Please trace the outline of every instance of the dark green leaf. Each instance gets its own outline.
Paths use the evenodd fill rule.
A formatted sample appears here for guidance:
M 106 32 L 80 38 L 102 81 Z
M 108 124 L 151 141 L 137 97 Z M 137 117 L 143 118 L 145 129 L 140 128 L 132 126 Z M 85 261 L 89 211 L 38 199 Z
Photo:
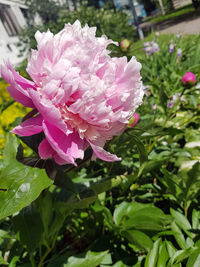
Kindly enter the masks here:
M 140 231 L 134 230 L 130 230 L 122 232 L 122 235 L 126 237 L 127 240 L 131 243 L 135 245 L 140 249 L 147 251 L 147 252 L 150 251 L 153 246 L 153 242 L 152 241 L 147 235 Z
M 25 208 L 15 217 L 14 216 L 13 223 L 15 232 L 19 234 L 20 242 L 27 247 L 28 251 L 31 252 L 38 246 L 42 236 L 43 230 L 43 226 L 41 218 L 36 208 L 35 203 Z

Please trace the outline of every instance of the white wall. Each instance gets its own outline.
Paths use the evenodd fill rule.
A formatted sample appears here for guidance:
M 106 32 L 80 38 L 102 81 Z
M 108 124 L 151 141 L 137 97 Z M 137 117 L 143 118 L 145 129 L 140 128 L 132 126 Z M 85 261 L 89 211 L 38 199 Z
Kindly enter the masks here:
M 15 65 L 19 64 L 24 58 L 20 57 L 20 59 L 18 56 L 19 52 L 17 46 L 15 45 L 19 40 L 18 36 L 9 36 L 0 18 L 0 64 L 2 64 L 4 60 L 8 59 Z M 13 13 L 12 18 L 15 23 L 18 30 L 22 29 L 26 24 L 26 22 L 23 14 L 20 8 L 26 8 L 23 3 L 23 1 L 16 1 L 0 0 L 0 4 L 5 4 L 9 6 L 10 6 L 12 13 Z

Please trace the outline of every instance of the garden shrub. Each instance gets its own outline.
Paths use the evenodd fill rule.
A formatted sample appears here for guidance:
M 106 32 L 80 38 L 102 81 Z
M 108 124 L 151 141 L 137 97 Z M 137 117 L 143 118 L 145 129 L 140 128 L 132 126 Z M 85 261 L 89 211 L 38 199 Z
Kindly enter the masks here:
M 153 35 L 153 34 L 146 40 L 152 43 L 145 44 L 145 49 L 153 46 L 152 42 L 157 43 L 159 48 L 149 54 L 144 51 L 141 42 L 133 45 L 125 52 L 119 52 L 131 56 L 133 53 L 142 64 L 142 72 L 145 94 L 143 105 L 137 111 L 140 120 L 132 127 L 128 127 L 123 134 L 115 138 L 107 144 L 110 151 L 122 157 L 122 161 L 110 163 L 98 160 L 86 162 L 78 167 L 68 166 L 65 171 L 60 167 L 53 183 L 40 168 L 44 168 L 52 175 L 55 166 L 52 161 L 41 161 L 35 152 L 31 162 L 29 157 L 24 157 L 23 171 L 20 171 L 21 165 L 17 160 L 19 139 L 9 136 L 1 162 L 0 185 L 1 216 L 0 247 L 1 251 L 0 258 L 1 264 L 16 266 L 60 266 L 73 267 L 92 266 L 139 267 L 168 266 L 187 267 L 198 266 L 200 255 L 199 231 L 200 227 L 200 211 L 199 207 L 200 195 L 200 132 L 200 96 L 199 92 L 200 72 L 200 36 Z M 19 198 L 11 197 L 9 207 L 4 195 L 7 184 L 17 183 Z M 184 74 L 189 71 L 196 75 L 196 84 L 184 85 L 181 80 Z M 8 109 L 8 119 L 14 118 L 16 111 L 16 104 L 12 104 Z M 19 212 L 4 218 L 7 211 L 12 214 L 16 201 L 21 208 Z M 9 103 L 10 99 L 5 91 L 1 89 L 1 96 L 2 102 Z M 31 187 L 39 184 L 35 193 L 31 194 L 29 185 L 32 181 Z M 13 176 L 13 166 L 19 170 L 19 175 Z M 36 136 L 32 143 L 25 141 L 34 148 L 35 141 L 40 137 Z M 13 121 L 5 120 L 9 123 L 9 128 L 2 128 L 8 132 Z M 169 52 L 170 44 L 174 44 L 174 52 Z M 178 48 L 182 49 L 181 56 L 177 56 Z M 2 89 L 7 85 L 2 82 Z M 39 168 L 29 168 L 34 165 Z M 28 179 L 28 185 L 23 182 Z M 9 111 L 13 105 L 13 111 Z

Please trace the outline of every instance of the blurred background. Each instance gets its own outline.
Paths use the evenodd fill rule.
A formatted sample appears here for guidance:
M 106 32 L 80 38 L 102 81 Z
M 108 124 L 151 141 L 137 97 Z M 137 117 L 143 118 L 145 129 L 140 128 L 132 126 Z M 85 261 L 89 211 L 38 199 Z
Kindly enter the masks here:
M 190 19 L 195 15 L 199 15 L 198 7 L 200 2 L 197 0 L 118 0 L 90 0 L 86 1 L 82 0 L 47 0 L 43 1 L 37 0 L 0 0 L 0 63 L 7 58 L 14 64 L 18 64 L 23 61 L 30 49 L 35 47 L 34 35 L 37 30 L 43 31 L 49 29 L 55 33 L 62 29 L 65 23 L 72 23 L 77 19 L 81 20 L 82 25 L 86 23 L 90 26 L 97 26 L 97 35 L 105 34 L 114 40 L 120 42 L 123 38 L 127 38 L 131 41 L 136 41 L 138 38 L 138 24 L 141 24 L 139 38 L 150 33 L 152 29 L 157 30 L 168 27 L 177 23 L 181 20 Z

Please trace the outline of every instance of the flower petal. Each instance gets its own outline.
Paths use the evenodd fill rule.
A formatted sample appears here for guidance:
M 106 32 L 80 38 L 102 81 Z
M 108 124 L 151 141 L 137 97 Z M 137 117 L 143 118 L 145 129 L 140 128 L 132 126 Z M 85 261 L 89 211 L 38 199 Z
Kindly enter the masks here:
M 18 102 L 22 104 L 27 107 L 31 107 L 34 108 L 34 105 L 31 99 L 27 90 L 26 89 L 32 87 L 30 88 L 34 88 L 34 83 L 24 78 L 17 73 L 9 62 L 6 62 L 5 66 L 1 65 L 0 70 L 1 75 L 10 85 L 7 89 L 10 95 Z
M 64 160 L 65 160 L 65 163 L 71 163 L 75 165 L 76 165 L 74 159 L 79 158 L 83 159 L 84 156 L 85 140 L 83 140 L 79 137 L 78 133 L 73 133 L 69 135 L 64 134 L 62 131 L 47 121 L 43 121 L 43 129 L 46 137 L 49 143 L 53 149 L 57 152 L 58 156 Z
M 34 104 L 40 113 L 41 113 L 45 120 L 46 120 L 55 125 L 62 131 L 66 134 L 69 134 L 73 132 L 73 129 L 68 124 L 64 123 L 61 117 L 60 111 L 54 106 L 50 100 L 43 98 L 41 98 L 38 92 L 31 89 L 29 92 Z
M 122 159 L 117 157 L 117 156 L 106 151 L 101 147 L 97 145 L 93 144 L 90 142 L 89 142 L 92 148 L 95 155 L 99 158 L 105 161 L 110 162 L 115 161 L 119 161 Z
M 33 117 L 31 118 L 26 120 L 12 130 L 11 132 L 18 135 L 23 136 L 29 136 L 40 133 L 43 130 L 42 125 L 43 117 L 41 115 L 37 115 L 39 116 Z
M 38 150 L 40 157 L 45 160 L 46 159 L 54 158 L 57 164 L 62 165 L 66 164 L 66 161 L 59 157 L 55 150 L 53 150 L 53 149 L 49 143 L 46 138 L 40 143 Z

